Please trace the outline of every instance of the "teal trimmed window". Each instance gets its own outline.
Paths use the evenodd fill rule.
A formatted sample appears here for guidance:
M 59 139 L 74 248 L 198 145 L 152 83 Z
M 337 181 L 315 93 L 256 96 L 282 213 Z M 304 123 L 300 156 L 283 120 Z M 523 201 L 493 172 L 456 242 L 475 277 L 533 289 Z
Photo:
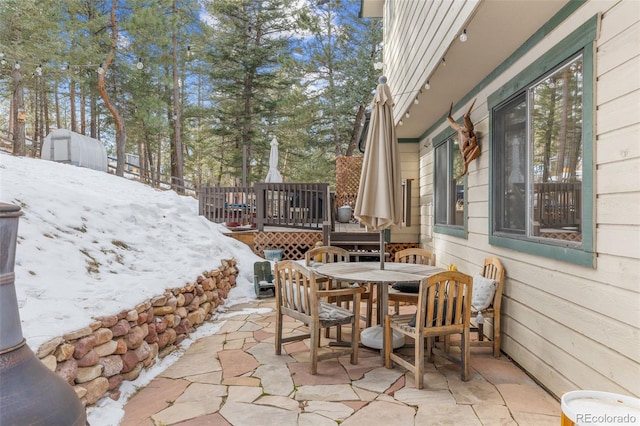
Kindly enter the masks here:
M 489 239 L 491 244 L 586 266 L 594 266 L 593 241 L 593 159 L 594 141 L 593 122 L 595 115 L 593 96 L 594 76 L 594 43 L 598 20 L 595 16 L 490 96 L 488 100 L 490 115 L 490 222 Z
M 459 147 L 458 135 L 447 130 L 434 139 L 434 232 L 442 233 L 462 237 L 466 237 L 466 178 L 461 176 L 463 169 L 463 162 Z

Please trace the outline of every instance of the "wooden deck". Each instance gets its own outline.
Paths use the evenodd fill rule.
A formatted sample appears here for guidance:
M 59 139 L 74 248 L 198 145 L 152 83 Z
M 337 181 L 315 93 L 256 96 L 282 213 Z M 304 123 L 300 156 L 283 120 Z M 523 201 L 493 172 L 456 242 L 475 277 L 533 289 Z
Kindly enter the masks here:
M 224 223 L 229 229 L 228 235 L 246 244 L 258 255 L 264 257 L 264 249 L 283 249 L 283 260 L 301 260 L 308 250 L 320 244 L 342 247 L 353 253 L 352 260 L 373 260 L 380 257 L 380 232 L 370 232 L 353 219 L 348 224 L 336 221 L 337 211 L 335 204 L 335 195 L 329 191 L 327 184 L 315 183 L 257 183 L 250 187 L 218 187 L 202 188 L 199 194 L 200 206 L 200 214 L 213 222 Z M 387 243 L 386 256 L 393 256 L 396 250 L 411 247 L 416 247 L 418 243 Z M 389 240 L 388 232 L 385 239 Z M 406 227 L 408 221 L 403 221 Z
M 325 244 L 322 230 L 313 230 L 294 228 L 268 226 L 262 231 L 256 229 L 240 231 L 230 231 L 225 234 L 248 245 L 256 255 L 264 257 L 264 249 L 283 248 L 283 260 L 298 260 L 303 259 L 306 252 L 318 244 Z M 368 232 L 358 223 L 336 223 L 334 232 L 329 234 L 329 244 L 345 248 L 353 253 L 352 261 L 367 260 L 379 260 L 379 232 Z M 396 251 L 411 247 L 417 247 L 418 243 L 386 243 L 386 259 L 393 258 Z

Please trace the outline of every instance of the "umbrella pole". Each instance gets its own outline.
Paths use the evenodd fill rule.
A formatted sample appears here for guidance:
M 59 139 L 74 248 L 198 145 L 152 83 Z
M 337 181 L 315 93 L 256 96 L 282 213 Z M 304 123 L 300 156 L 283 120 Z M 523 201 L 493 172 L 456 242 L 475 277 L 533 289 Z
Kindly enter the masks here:
M 384 230 L 380 231 L 380 269 L 384 271 L 385 253 L 386 253 L 385 246 Z

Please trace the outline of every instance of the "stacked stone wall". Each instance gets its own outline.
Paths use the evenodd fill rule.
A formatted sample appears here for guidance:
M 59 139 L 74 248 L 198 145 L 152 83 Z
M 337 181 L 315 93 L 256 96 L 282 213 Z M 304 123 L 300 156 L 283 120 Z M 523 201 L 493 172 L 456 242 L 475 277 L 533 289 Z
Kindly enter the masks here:
M 114 315 L 108 315 L 97 318 L 89 326 L 50 340 L 38 348 L 36 355 L 47 367 L 61 376 L 71 385 L 85 406 L 93 404 L 105 395 L 117 400 L 120 396 L 119 387 L 122 382 L 135 380 L 143 370 L 154 365 L 156 361 L 170 353 L 198 326 L 211 317 L 213 312 L 222 304 L 235 284 L 238 271 L 235 259 L 222 260 L 221 268 L 203 273 L 193 282 L 181 287 L 166 290 L 160 295 Z

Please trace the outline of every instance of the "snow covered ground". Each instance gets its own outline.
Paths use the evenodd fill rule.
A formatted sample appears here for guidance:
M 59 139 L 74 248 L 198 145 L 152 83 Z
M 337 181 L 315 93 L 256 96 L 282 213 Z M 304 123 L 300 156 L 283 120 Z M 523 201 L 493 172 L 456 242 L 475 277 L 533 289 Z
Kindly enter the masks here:
M 212 223 L 198 215 L 198 201 L 191 197 L 178 195 L 172 191 L 157 190 L 140 183 L 105 173 L 39 159 L 12 156 L 0 152 L 0 202 L 19 205 L 24 213 L 19 222 L 15 269 L 15 282 L 23 335 L 34 352 L 43 342 L 89 325 L 94 317 L 118 313 L 163 292 L 165 288 L 178 287 L 195 280 L 203 271 L 218 268 L 222 259 L 236 257 L 240 272 L 235 288 L 230 292 L 226 307 L 253 299 L 253 263 L 260 259 L 244 244 L 224 235 L 222 225 Z M 117 420 L 104 412 L 94 414 L 91 426 L 117 424 Z M 168 359 L 134 385 L 141 386 L 168 365 Z M 195 337 L 215 333 L 217 325 L 209 324 L 199 328 Z M 120 409 L 111 402 L 103 409 L 112 410 L 115 417 Z

